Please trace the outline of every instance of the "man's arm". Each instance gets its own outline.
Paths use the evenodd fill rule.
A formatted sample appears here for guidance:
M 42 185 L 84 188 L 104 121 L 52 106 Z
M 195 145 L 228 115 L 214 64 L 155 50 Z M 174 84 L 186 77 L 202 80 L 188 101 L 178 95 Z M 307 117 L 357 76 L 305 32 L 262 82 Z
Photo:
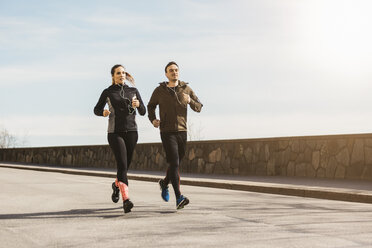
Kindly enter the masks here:
M 189 102 L 191 109 L 195 111 L 196 112 L 201 112 L 201 110 L 203 106 L 203 105 L 198 98 L 192 89 L 190 87 L 190 102 Z

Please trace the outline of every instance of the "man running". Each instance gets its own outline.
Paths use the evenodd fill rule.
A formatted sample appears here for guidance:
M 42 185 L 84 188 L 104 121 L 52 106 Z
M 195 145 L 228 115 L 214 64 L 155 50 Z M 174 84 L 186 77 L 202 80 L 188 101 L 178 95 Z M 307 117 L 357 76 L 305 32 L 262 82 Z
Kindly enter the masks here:
M 169 81 L 167 82 L 161 82 L 159 86 L 155 89 L 147 106 L 149 119 L 155 128 L 160 127 L 160 133 L 162 142 L 166 155 L 167 162 L 169 163 L 165 178 L 160 180 L 159 183 L 161 190 L 161 195 L 164 201 L 169 202 L 169 197 L 168 184 L 171 183 L 175 192 L 177 209 L 181 209 L 189 203 L 189 199 L 181 194 L 180 189 L 180 185 L 179 166 L 181 161 L 185 154 L 187 138 L 187 105 L 190 105 L 191 109 L 197 112 L 201 112 L 202 105 L 198 98 L 188 84 L 179 80 L 179 68 L 176 62 L 172 61 L 165 66 L 165 74 Z M 156 118 L 155 111 L 158 104 L 159 110 L 160 120 Z

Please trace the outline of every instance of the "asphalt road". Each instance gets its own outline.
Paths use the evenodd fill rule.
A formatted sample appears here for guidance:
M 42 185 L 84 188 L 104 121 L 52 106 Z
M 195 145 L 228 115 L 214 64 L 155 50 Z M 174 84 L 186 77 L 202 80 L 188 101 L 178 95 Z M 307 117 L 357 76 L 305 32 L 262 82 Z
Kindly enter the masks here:
M 313 247 L 372 247 L 372 204 L 357 203 L 277 195 L 191 186 L 182 186 L 182 193 L 190 198 L 191 203 L 182 210 L 176 210 L 174 197 L 172 189 L 170 203 L 163 202 L 160 197 L 160 191 L 156 183 L 131 180 L 129 185 L 131 198 L 135 205 L 131 213 L 124 215 L 121 202 L 115 204 L 111 202 L 111 178 L 74 175 L 50 172 L 43 172 L 5 168 L 0 168 L 0 247 L 175 247 Z

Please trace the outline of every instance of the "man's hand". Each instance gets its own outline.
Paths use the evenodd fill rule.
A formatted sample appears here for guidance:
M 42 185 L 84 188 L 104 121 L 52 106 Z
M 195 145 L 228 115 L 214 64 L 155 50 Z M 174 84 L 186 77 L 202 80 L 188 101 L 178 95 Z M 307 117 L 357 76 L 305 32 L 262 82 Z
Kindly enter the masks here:
M 191 99 L 190 95 L 186 94 L 187 93 L 182 93 L 182 102 L 188 104 L 190 103 Z
M 105 109 L 103 112 L 103 116 L 106 117 L 111 113 L 109 110 Z
M 156 128 L 158 128 L 160 125 L 160 120 L 156 119 L 152 121 L 153 126 Z

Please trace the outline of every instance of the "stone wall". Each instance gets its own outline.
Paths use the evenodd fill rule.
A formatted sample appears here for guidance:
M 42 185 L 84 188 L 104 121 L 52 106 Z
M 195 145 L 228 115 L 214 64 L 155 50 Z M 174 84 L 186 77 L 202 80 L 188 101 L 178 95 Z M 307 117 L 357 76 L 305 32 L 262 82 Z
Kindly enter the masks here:
M 363 179 L 372 180 L 372 134 L 356 134 L 354 135 L 337 135 L 271 138 L 257 139 L 224 140 L 189 142 L 187 151 L 181 166 L 181 172 L 212 174 L 241 175 L 274 176 L 276 175 L 344 179 Z M 0 161 L 19 162 L 75 167 L 88 167 L 115 168 L 115 160 L 108 145 L 98 145 L 94 146 L 82 146 L 0 149 Z M 167 166 L 163 146 L 159 143 L 137 144 L 131 167 L 132 170 L 165 171 Z

